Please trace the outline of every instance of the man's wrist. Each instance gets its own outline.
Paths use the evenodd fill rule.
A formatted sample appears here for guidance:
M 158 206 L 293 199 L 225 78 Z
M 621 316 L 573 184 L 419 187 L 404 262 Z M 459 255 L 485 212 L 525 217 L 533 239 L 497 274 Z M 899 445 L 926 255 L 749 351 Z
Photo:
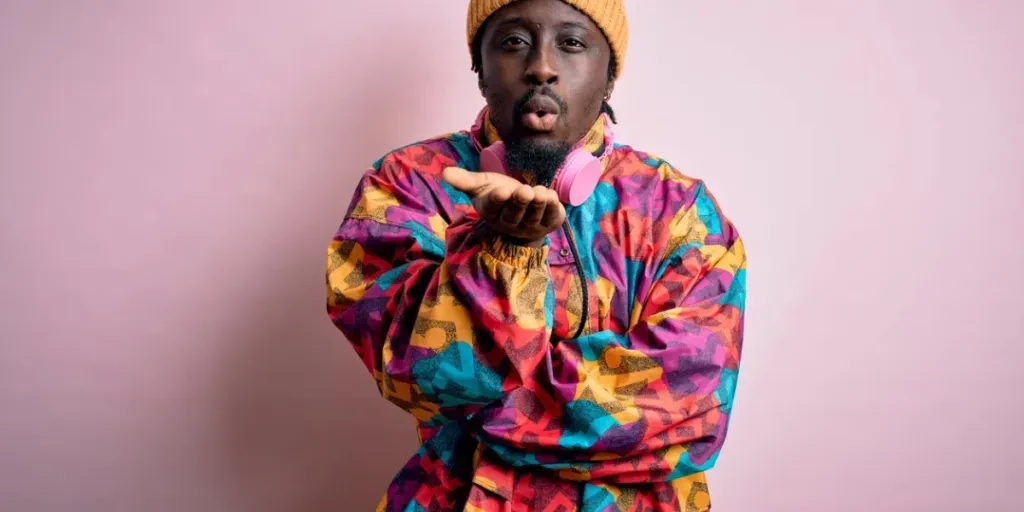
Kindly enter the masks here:
M 547 239 L 546 235 L 537 239 L 527 239 L 505 234 L 493 228 L 485 220 L 478 220 L 477 231 L 480 237 L 486 240 L 491 241 L 498 240 L 504 244 L 529 248 L 534 249 L 541 249 L 545 244 Z
M 505 243 L 535 249 L 539 249 L 543 247 L 546 240 L 546 237 L 535 240 L 528 240 L 504 235 L 500 235 L 500 237 Z
M 546 261 L 546 236 L 539 240 L 527 240 L 503 234 L 494 229 L 484 221 L 479 220 L 476 228 L 478 239 L 482 241 L 485 249 L 490 255 L 503 262 L 512 265 L 526 268 L 541 265 Z

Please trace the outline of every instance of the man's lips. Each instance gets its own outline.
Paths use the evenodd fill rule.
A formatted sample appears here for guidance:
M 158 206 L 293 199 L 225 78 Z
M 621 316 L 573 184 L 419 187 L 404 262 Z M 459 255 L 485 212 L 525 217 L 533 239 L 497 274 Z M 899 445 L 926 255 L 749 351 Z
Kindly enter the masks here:
M 560 114 L 560 108 L 557 101 L 552 98 L 541 94 L 534 96 L 523 105 L 521 120 L 524 127 L 531 131 L 538 132 L 549 132 L 553 130 Z
M 557 114 L 530 112 L 523 115 L 521 119 L 523 126 L 529 130 L 535 132 L 550 132 L 554 129 L 558 116 Z

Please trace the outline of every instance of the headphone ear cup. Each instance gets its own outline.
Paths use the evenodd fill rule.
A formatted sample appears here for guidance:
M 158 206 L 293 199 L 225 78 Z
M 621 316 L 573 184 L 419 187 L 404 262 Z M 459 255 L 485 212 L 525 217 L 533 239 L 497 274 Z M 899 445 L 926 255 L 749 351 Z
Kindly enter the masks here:
M 581 148 L 570 153 L 562 167 L 556 175 L 552 187 L 558 194 L 561 202 L 574 206 L 578 206 L 586 202 L 595 189 L 600 179 L 602 168 L 600 160 Z

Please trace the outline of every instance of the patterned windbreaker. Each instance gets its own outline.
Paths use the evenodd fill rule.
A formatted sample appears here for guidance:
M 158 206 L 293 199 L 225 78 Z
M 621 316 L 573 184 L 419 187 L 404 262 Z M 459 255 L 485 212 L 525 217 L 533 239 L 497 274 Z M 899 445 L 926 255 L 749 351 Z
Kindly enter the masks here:
M 450 165 L 477 171 L 479 151 L 498 137 L 484 109 L 471 129 L 403 147 L 386 155 L 364 173 L 327 254 L 327 311 L 375 379 L 381 395 L 415 417 L 421 446 L 395 477 L 377 509 L 389 511 L 698 511 L 711 509 L 704 472 L 714 464 L 725 438 L 737 380 L 743 332 L 746 256 L 740 237 L 702 181 L 685 176 L 655 156 L 612 141 L 607 117 L 602 116 L 578 145 L 600 157 L 604 168 L 600 183 L 585 204 L 568 208 L 565 228 L 551 233 L 542 248 L 517 247 L 487 234 L 468 197 L 442 181 L 442 171 Z

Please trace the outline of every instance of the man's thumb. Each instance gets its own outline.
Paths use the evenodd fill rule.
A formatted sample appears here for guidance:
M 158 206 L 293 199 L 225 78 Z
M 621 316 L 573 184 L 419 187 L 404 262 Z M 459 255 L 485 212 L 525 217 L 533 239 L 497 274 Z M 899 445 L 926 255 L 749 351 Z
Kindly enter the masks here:
M 461 168 L 455 167 L 448 167 L 443 172 L 443 179 L 454 188 L 468 194 L 472 195 L 477 192 L 486 185 L 487 181 L 486 177 L 480 174 L 471 172 Z

